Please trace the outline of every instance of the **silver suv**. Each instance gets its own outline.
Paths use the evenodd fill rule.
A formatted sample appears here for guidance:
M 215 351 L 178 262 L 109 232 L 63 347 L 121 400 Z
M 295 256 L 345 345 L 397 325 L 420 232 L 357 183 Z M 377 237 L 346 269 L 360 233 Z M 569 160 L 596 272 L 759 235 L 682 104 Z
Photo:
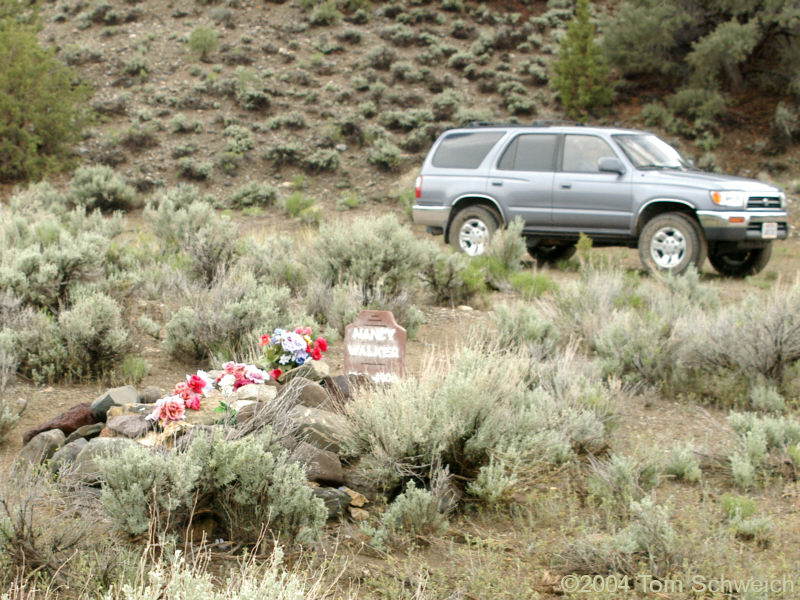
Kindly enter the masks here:
M 524 126 L 477 123 L 464 128 L 448 130 L 439 137 L 427 155 L 415 186 L 414 222 L 426 225 L 429 233 L 444 234 L 446 241 L 469 255 L 483 254 L 494 231 L 519 216 L 525 223 L 523 231 L 530 254 L 539 261 L 551 262 L 572 257 L 580 232 L 592 238 L 594 246 L 638 246 L 641 261 L 648 270 L 681 273 L 693 263 L 699 270 L 707 256 L 715 269 L 723 275 L 742 277 L 760 272 L 770 260 L 772 240 L 787 238 L 788 224 L 785 195 L 776 187 L 751 179 L 704 172 L 693 167 L 673 147 L 649 132 L 625 129 L 537 124 Z

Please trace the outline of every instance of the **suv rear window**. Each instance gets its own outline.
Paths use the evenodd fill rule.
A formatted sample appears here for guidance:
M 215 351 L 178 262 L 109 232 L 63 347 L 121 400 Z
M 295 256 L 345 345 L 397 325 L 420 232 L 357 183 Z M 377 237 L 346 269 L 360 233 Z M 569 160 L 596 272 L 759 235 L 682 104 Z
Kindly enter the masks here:
M 501 170 L 545 172 L 554 171 L 554 155 L 558 136 L 550 134 L 524 134 L 518 136 L 509 144 L 498 163 L 497 168 Z
M 434 155 L 432 162 L 433 166 L 439 168 L 451 168 L 474 169 L 478 167 L 491 149 L 504 134 L 504 132 L 465 132 L 450 134 L 442 140 Z

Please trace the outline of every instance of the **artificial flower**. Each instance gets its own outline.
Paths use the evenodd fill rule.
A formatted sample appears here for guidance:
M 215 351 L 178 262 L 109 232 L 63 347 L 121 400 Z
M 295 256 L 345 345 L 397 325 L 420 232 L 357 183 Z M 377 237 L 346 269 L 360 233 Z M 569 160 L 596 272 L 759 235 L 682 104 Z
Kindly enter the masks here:
M 169 421 L 176 421 L 184 418 L 185 406 L 184 402 L 179 396 L 167 396 L 156 401 L 153 411 L 146 419 L 155 421 L 157 420 L 161 422 L 162 427 Z

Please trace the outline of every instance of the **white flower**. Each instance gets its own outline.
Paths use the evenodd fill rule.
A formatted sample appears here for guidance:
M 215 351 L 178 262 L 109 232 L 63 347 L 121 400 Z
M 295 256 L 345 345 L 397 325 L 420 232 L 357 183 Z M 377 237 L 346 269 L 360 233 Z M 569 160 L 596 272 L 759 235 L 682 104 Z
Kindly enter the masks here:
M 198 370 L 196 374 L 205 382 L 205 384 L 201 391 L 202 395 L 206 398 L 214 386 L 214 379 L 206 371 L 202 370 Z M 187 380 L 190 378 L 187 376 Z
M 236 380 L 235 376 L 231 374 L 227 374 L 220 379 L 218 383 L 219 388 L 224 397 L 230 397 L 233 393 L 233 387 Z
M 253 365 L 248 365 L 245 370 L 245 378 L 252 382 L 256 384 L 262 384 L 266 382 L 270 378 L 268 373 L 264 371 L 259 369 Z
M 281 336 L 281 344 L 284 351 L 290 353 L 305 350 L 307 346 L 306 341 L 297 333 L 286 331 L 285 330 Z

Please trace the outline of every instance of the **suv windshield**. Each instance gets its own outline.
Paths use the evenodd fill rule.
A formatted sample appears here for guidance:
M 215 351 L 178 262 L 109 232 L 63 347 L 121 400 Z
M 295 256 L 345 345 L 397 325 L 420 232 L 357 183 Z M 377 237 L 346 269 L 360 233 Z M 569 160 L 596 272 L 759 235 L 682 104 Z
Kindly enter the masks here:
M 637 169 L 669 169 L 684 170 L 692 168 L 690 163 L 683 158 L 674 148 L 653 134 L 620 134 L 612 136 Z

